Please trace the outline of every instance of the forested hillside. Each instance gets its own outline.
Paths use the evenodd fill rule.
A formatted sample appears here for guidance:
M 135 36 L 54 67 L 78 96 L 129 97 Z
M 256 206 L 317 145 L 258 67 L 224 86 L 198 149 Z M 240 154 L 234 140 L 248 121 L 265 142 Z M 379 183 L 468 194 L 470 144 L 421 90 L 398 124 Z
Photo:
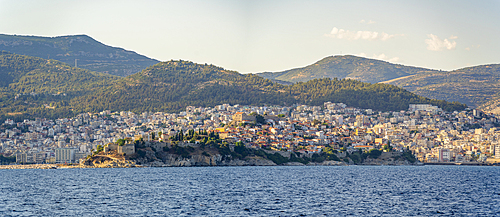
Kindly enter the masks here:
M 402 110 L 407 109 L 410 103 L 430 103 L 448 110 L 459 110 L 464 109 L 465 105 L 421 97 L 403 89 L 391 85 L 381 84 L 373 84 L 347 79 L 316 79 L 304 83 L 300 82 L 293 85 L 281 85 L 255 75 L 243 75 L 233 71 L 228 71 L 212 65 L 203 65 L 185 61 L 169 61 L 152 66 L 139 73 L 128 77 L 112 87 L 97 93 L 80 97 L 71 102 L 71 106 L 80 110 L 82 106 L 87 106 L 82 111 L 88 111 L 108 109 L 117 110 L 148 111 L 176 111 L 181 110 L 190 105 L 199 106 L 213 106 L 224 103 L 250 105 L 261 105 L 265 104 L 282 105 L 291 105 L 295 103 L 314 105 L 321 105 L 326 101 L 345 103 L 350 106 L 386 111 L 391 110 Z
M 327 57 L 315 63 L 305 67 L 288 70 L 280 72 L 270 72 L 260 73 L 256 74 L 265 78 L 293 82 L 307 81 L 318 78 L 339 78 L 337 79 L 349 78 L 371 83 L 375 83 L 401 77 L 412 75 L 430 73 L 439 71 L 428 69 L 394 64 L 384 61 L 348 55 L 342 56 L 333 56 Z
M 64 93 L 74 95 L 81 95 L 97 88 L 107 87 L 111 81 L 118 80 L 120 77 L 72 67 L 65 63 L 54 60 L 48 60 L 40 58 L 14 54 L 3 51 L 0 54 L 0 87 L 7 91 L 12 91 L 17 94 L 53 94 Z
M 0 51 L 3 50 L 18 54 L 58 60 L 74 66 L 77 64 L 77 67 L 90 70 L 114 75 L 123 76 L 134 74 L 151 65 L 158 63 L 158 61 L 136 53 L 119 48 L 108 46 L 101 43 L 86 35 L 62 36 L 56 37 L 21 36 L 0 34 Z
M 5 88 L 1 104 L 3 118 L 47 117 L 51 118 L 72 116 L 84 112 L 96 112 L 104 110 L 141 112 L 146 111 L 158 111 L 173 112 L 184 110 L 186 106 L 213 106 L 225 103 L 247 105 L 291 105 L 297 103 L 312 105 L 321 105 L 326 101 L 345 103 L 349 106 L 385 111 L 390 110 L 406 110 L 411 103 L 430 103 L 449 111 L 465 109 L 465 105 L 438 100 L 433 100 L 419 96 L 395 86 L 384 84 L 373 84 L 347 79 L 316 79 L 291 85 L 282 85 L 256 75 L 242 74 L 211 65 L 194 63 L 180 60 L 159 63 L 126 78 L 119 78 L 70 67 L 57 61 L 9 54 L 4 54 L 6 61 L 2 65 L 10 65 L 9 69 L 14 68 L 23 73 L 3 73 L 14 78 Z M 36 92 L 36 95 L 20 95 L 17 99 L 13 99 L 15 94 Z M 54 91 L 69 93 L 65 95 L 54 95 Z M 7 62 L 9 55 L 17 57 Z M 23 58 L 27 61 L 17 60 Z
M 55 117 L 65 114 L 71 116 L 70 112 L 61 110 L 70 99 L 88 94 L 98 89 L 107 88 L 121 77 L 86 70 L 69 66 L 65 63 L 54 60 L 48 60 L 40 58 L 14 54 L 3 51 L 0 54 L 0 115 L 17 114 L 34 114 Z

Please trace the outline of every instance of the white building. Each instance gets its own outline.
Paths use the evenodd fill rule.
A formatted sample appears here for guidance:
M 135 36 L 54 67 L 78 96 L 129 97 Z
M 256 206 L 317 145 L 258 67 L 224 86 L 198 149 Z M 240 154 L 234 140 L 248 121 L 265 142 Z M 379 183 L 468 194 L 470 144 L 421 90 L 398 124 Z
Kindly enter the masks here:
M 429 104 L 409 104 L 409 110 L 412 111 L 422 111 L 435 112 L 442 111 L 441 109 L 436 106 L 433 106 Z
M 56 162 L 57 163 L 74 163 L 76 158 L 75 159 L 75 154 L 78 150 L 75 148 L 57 148 L 56 150 L 55 148 Z

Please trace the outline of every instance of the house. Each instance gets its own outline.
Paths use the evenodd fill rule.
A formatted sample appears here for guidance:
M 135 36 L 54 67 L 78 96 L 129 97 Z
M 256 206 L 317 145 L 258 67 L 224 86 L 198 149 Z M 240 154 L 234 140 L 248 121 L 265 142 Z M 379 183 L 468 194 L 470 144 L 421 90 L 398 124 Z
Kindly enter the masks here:
M 251 122 L 256 120 L 256 117 L 254 116 L 247 115 L 246 113 L 242 112 L 238 112 L 233 115 L 233 120 L 237 122 Z
M 122 146 L 118 146 L 117 150 L 119 154 L 130 155 L 134 154 L 135 152 L 135 145 L 130 143 L 129 144 L 125 144 Z
M 364 151 L 370 150 L 374 148 L 373 146 L 365 145 L 354 145 L 353 148 L 356 149 L 362 149 Z

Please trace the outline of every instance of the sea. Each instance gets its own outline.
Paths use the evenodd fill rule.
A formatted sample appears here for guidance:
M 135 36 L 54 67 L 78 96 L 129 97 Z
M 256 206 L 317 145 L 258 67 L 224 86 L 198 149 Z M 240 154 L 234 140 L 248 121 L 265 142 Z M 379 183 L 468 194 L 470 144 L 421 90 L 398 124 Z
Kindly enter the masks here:
M 0 170 L 0 216 L 500 216 L 500 167 L 458 166 L 273 166 L 269 167 L 180 167 L 158 168 L 124 168 L 108 169 Z

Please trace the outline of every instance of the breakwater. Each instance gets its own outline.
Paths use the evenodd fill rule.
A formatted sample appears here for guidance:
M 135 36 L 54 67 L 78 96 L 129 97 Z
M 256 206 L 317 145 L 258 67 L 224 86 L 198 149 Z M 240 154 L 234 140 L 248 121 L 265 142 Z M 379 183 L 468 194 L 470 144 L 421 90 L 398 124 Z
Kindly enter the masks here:
M 55 169 L 59 168 L 59 166 L 55 164 L 26 164 L 24 165 L 0 165 L 0 169 Z

